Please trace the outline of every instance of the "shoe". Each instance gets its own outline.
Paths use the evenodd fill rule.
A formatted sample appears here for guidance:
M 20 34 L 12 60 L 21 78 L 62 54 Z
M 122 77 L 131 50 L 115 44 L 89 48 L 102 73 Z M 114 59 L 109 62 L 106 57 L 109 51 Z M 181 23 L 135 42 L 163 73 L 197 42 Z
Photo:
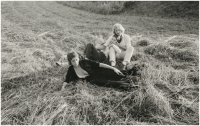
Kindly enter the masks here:
M 127 67 L 129 64 L 126 60 L 125 63 L 123 60 L 122 64 L 123 64 L 122 70 L 128 70 Z
M 124 65 L 123 65 L 122 69 L 123 71 L 127 71 L 128 70 L 128 66 L 127 68 L 128 64 Z

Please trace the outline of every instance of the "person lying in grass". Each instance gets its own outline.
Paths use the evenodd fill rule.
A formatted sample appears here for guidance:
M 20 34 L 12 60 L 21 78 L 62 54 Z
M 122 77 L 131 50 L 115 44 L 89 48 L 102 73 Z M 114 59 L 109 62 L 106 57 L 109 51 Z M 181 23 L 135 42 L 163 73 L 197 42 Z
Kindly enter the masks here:
M 124 65 L 123 69 L 126 69 L 126 66 L 129 64 L 134 51 L 134 49 L 131 45 L 130 36 L 124 33 L 125 31 L 124 27 L 120 24 L 118 23 L 113 26 L 113 35 L 110 36 L 104 45 L 105 47 L 109 47 L 109 59 L 111 66 L 115 66 L 116 64 L 116 57 L 117 59 L 121 59 L 123 60 L 122 64 Z
M 130 84 L 123 81 L 120 81 L 121 79 L 126 77 L 123 73 L 116 68 L 103 63 L 101 63 L 86 59 L 80 60 L 78 53 L 75 51 L 70 51 L 67 55 L 68 63 L 69 61 L 70 66 L 67 72 L 65 80 L 62 87 L 62 90 L 64 90 L 65 86 L 69 83 L 76 80 L 83 79 L 90 83 L 95 84 L 101 86 L 112 87 L 116 88 L 125 89 L 129 88 Z

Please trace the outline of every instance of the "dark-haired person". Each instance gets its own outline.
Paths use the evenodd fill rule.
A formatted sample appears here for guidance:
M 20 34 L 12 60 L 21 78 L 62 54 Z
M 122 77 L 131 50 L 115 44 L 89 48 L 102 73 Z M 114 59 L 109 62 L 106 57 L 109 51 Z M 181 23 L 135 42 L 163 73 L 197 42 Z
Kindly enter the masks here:
M 123 63 L 124 67 L 123 69 L 125 69 L 128 64 L 129 64 L 134 51 L 133 45 L 132 47 L 131 45 L 131 41 L 130 36 L 124 33 L 125 31 L 124 27 L 121 24 L 117 23 L 113 26 L 113 35 L 110 36 L 104 45 L 104 46 L 109 47 L 109 59 L 111 66 L 115 66 L 116 64 L 116 58 L 119 59 L 123 60 L 122 65 Z
M 81 79 L 85 79 L 88 82 L 101 86 L 111 87 L 125 89 L 129 88 L 130 84 L 131 83 L 127 83 L 120 80 L 123 78 L 125 78 L 125 76 L 116 68 L 103 63 L 101 63 L 90 60 L 85 59 L 81 60 L 80 61 L 79 56 L 76 51 L 72 51 L 67 54 L 67 58 L 70 65 L 70 66 L 68 69 L 65 80 L 63 84 L 62 91 L 66 85 L 71 82 L 74 81 Z

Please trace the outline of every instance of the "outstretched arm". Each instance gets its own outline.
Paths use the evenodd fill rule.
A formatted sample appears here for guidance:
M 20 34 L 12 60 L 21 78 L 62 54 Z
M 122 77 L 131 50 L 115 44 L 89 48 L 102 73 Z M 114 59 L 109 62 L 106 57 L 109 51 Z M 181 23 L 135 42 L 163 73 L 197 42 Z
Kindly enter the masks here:
M 111 44 L 110 47 L 111 47 L 116 51 L 114 52 L 121 53 L 121 49 L 116 45 L 115 44 Z
M 113 36 L 110 36 L 107 41 L 103 44 L 105 47 L 109 46 L 111 41 L 112 41 Z
M 100 63 L 99 67 L 110 69 L 114 70 L 114 72 L 120 75 L 123 75 L 120 70 L 119 70 L 116 68 L 106 64 L 102 63 Z
M 106 48 L 106 46 L 102 44 L 98 44 L 94 47 L 97 49 L 102 50 Z

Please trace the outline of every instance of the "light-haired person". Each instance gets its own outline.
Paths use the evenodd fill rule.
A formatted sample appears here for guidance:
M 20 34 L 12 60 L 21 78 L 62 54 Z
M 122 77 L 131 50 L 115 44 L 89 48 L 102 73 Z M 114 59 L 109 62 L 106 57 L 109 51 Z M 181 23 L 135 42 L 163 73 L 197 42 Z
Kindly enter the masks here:
M 131 39 L 129 35 L 125 34 L 125 30 L 123 26 L 121 24 L 117 23 L 113 26 L 113 35 L 111 35 L 105 43 L 104 45 L 105 47 L 109 47 L 109 59 L 111 66 L 115 66 L 116 64 L 116 58 L 119 59 L 123 60 L 122 63 L 124 65 L 123 70 L 127 68 L 126 67 L 130 62 L 132 56 L 134 52 L 134 49 L 132 45 L 131 44 Z

